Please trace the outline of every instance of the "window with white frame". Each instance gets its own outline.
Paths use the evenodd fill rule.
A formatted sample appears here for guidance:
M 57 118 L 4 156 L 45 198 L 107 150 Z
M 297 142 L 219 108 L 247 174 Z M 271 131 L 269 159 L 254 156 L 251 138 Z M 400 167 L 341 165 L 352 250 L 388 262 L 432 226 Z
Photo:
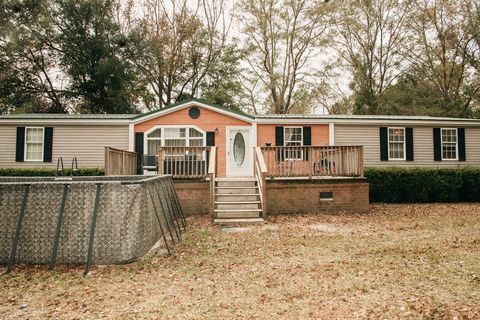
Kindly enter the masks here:
M 445 160 L 457 160 L 458 158 L 457 135 L 457 129 L 455 128 L 442 128 L 441 131 L 441 137 L 442 155 L 442 159 Z
M 25 127 L 25 161 L 43 161 L 44 143 L 44 127 Z
M 152 131 L 148 133 L 146 137 L 147 143 L 147 154 L 157 154 L 159 147 L 180 147 L 205 146 L 205 133 L 191 127 L 157 127 Z
M 389 160 L 405 160 L 405 128 L 388 128 L 388 136 L 389 156 Z
M 291 147 L 285 149 L 285 160 L 300 160 L 303 158 L 303 154 L 301 148 L 303 145 L 303 127 L 284 127 L 284 146 Z

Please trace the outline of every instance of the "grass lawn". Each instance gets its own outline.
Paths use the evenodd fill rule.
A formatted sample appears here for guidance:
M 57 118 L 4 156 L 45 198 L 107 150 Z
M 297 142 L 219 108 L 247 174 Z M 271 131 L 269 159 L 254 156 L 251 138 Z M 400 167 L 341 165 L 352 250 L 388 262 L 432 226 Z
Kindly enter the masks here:
M 211 225 L 208 218 L 189 218 L 190 227 L 180 243 L 174 247 L 174 257 L 151 257 L 139 262 L 121 266 L 95 267 L 91 275 L 82 277 L 83 267 L 60 268 L 52 272 L 43 267 L 16 267 L 11 275 L 0 277 L 0 318 L 63 318 L 67 319 L 96 318 L 226 319 L 239 318 L 303 319 L 308 318 L 377 318 L 480 319 L 480 204 L 447 204 L 443 205 L 374 205 L 370 215 L 333 215 L 317 214 L 271 218 L 268 224 L 239 233 L 226 233 Z

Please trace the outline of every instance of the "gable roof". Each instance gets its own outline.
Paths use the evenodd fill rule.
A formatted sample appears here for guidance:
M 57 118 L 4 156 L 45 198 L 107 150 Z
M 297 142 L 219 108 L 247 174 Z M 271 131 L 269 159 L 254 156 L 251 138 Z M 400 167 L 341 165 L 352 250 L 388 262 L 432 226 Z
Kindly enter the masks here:
M 94 123 L 106 121 L 111 122 L 126 123 L 130 122 L 139 123 L 146 121 L 150 119 L 193 106 L 197 106 L 217 112 L 248 122 L 254 122 L 255 118 L 252 116 L 242 111 L 232 110 L 216 105 L 200 99 L 190 99 L 178 103 L 172 104 L 166 107 L 148 112 L 139 114 L 65 114 L 43 113 L 16 114 L 0 115 L 0 122 L 20 121 L 25 120 L 29 122 L 40 122 L 44 121 L 53 122 L 61 122 L 73 120 L 77 122 Z
M 248 122 L 254 122 L 255 118 L 251 115 L 241 111 L 233 110 L 222 107 L 221 106 L 209 103 L 207 101 L 200 99 L 191 99 L 170 105 L 161 109 L 155 110 L 145 113 L 137 115 L 132 118 L 136 124 L 137 123 L 143 122 L 153 118 L 177 111 L 186 108 L 193 106 L 197 106 L 217 112 Z

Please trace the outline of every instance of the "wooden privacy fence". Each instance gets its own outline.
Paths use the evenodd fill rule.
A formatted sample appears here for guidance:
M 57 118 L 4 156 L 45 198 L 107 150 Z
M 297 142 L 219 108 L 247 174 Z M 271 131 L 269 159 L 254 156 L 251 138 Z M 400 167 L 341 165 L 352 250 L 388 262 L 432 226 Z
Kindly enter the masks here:
M 273 177 L 309 177 L 332 176 L 355 177 L 363 177 L 364 172 L 363 159 L 363 146 L 290 146 L 286 147 L 282 146 L 261 147 L 261 148 L 268 172 L 268 176 Z
M 105 147 L 105 175 L 136 175 L 137 166 L 137 153 L 119 149 L 109 147 Z
M 157 162 L 158 160 L 158 174 L 168 174 L 173 176 L 173 178 L 180 179 L 204 179 L 208 177 L 209 161 L 212 147 L 201 146 L 203 147 L 163 147 L 159 148 Z

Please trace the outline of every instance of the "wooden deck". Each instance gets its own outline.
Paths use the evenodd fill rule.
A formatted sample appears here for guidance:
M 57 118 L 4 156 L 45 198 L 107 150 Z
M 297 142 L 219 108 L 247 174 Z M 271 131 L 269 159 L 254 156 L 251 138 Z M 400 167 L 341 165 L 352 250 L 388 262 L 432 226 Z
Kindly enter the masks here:
M 268 209 L 267 180 L 337 180 L 357 178 L 363 178 L 364 174 L 362 146 L 318 146 L 278 147 L 254 147 L 253 177 L 245 178 L 230 178 L 218 177 L 217 166 L 218 166 L 217 147 L 161 147 L 155 159 L 153 167 L 159 175 L 171 175 L 174 180 L 190 180 L 209 181 L 209 210 L 213 220 L 226 225 L 230 222 L 234 224 L 241 220 L 253 218 L 252 223 L 260 223 L 267 217 Z M 129 174 L 134 168 L 135 158 L 133 153 L 106 147 L 106 174 Z
M 267 169 L 267 177 L 272 178 L 318 179 L 340 177 L 363 177 L 364 173 L 363 158 L 363 146 L 318 146 L 276 147 L 261 147 L 263 157 L 265 161 Z

